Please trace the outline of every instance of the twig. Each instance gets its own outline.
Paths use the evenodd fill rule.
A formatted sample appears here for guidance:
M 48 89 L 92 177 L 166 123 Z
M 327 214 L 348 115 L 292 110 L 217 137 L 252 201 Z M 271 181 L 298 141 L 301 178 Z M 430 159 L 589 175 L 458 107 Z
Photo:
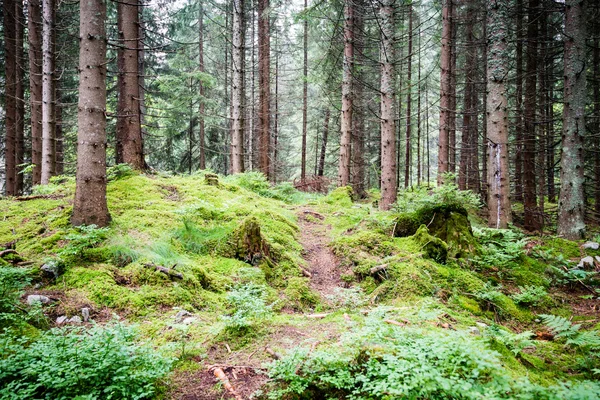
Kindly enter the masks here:
M 14 254 L 18 255 L 17 251 L 13 249 L 8 249 L 0 251 L 0 258 L 4 257 L 6 255 L 10 254 Z
M 326 317 L 331 314 L 329 313 L 323 313 L 319 314 L 306 314 L 305 317 L 308 318 L 317 319 L 321 319 Z
M 214 376 L 215 375 L 222 383 L 225 388 L 229 393 L 231 395 L 236 399 L 234 400 L 243 400 L 243 396 L 239 395 L 230 382 L 228 378 L 224 372 L 220 367 L 217 367 L 213 369 Z
M 280 360 L 281 359 L 281 355 L 270 348 L 268 347 L 266 347 L 265 350 L 265 352 L 271 356 L 272 358 L 276 360 Z
M 180 273 L 168 268 L 150 263 L 148 263 L 143 265 L 149 268 L 153 268 L 158 271 L 163 273 L 170 277 L 174 278 L 183 279 L 183 274 Z

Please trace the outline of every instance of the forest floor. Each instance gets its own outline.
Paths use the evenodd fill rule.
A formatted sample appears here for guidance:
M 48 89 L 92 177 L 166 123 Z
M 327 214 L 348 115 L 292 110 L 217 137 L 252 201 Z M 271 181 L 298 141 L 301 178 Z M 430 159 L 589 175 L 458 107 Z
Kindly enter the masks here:
M 18 295 L 18 310 L 26 310 L 28 296 L 46 296 L 51 301 L 41 307 L 47 325 L 31 317 L 24 332 L 39 332 L 51 327 L 64 327 L 63 318 L 80 318 L 85 307 L 96 324 L 109 327 L 119 322 L 134 325 L 140 339 L 176 359 L 171 371 L 157 386 L 156 398 L 186 400 L 236 399 L 215 374 L 222 371 L 240 399 L 264 399 L 297 379 L 310 394 L 284 396 L 275 394 L 269 398 L 326 398 L 333 389 L 328 384 L 338 370 L 346 383 L 359 369 L 344 372 L 346 367 L 364 362 L 363 351 L 383 352 L 392 358 L 400 351 L 408 361 L 415 345 L 427 342 L 427 353 L 443 362 L 412 366 L 448 378 L 456 375 L 435 369 L 469 360 L 470 369 L 483 362 L 487 376 L 461 374 L 471 388 L 507 378 L 511 382 L 526 376 L 531 385 L 549 387 L 593 380 L 600 374 L 600 358 L 594 347 L 600 331 L 600 251 L 550 235 L 527 236 L 517 228 L 501 231 L 488 229 L 476 213 L 470 212 L 458 242 L 442 242 L 426 232 L 395 235 L 397 225 L 417 219 L 416 210 L 450 205 L 458 210 L 473 197 L 454 188 L 410 190 L 400 194 L 397 210 L 381 212 L 376 207 L 377 193 L 359 203 L 352 200 L 348 188 L 339 188 L 324 196 L 301 193 L 286 183 L 272 188 L 260 174 L 250 173 L 223 178 L 214 186 L 202 176 L 137 175 L 125 172 L 109 182 L 108 199 L 113 222 L 109 228 L 73 228 L 69 222 L 75 180 L 64 177 L 26 199 L 1 199 L 0 249 L 10 256 L 0 258 L 0 267 L 26 269 L 32 278 Z M 260 257 L 239 250 L 248 221 L 260 226 Z M 543 315 L 552 315 L 571 336 L 569 342 L 541 320 Z M 357 378 L 348 389 L 340 386 L 336 399 L 359 389 L 364 381 Z M 573 398 L 600 399 L 600 389 L 585 389 L 593 395 Z M 486 363 L 490 359 L 502 368 L 492 373 Z M 394 380 L 377 385 L 386 391 L 398 381 Z M 585 257 L 592 257 L 591 265 L 576 267 Z M 439 250 L 449 251 L 447 259 L 439 259 Z M 467 254 L 455 256 L 462 245 Z M 92 322 L 72 324 L 91 328 Z M 414 390 L 427 390 L 418 383 Z M 373 394 L 367 398 L 387 398 Z

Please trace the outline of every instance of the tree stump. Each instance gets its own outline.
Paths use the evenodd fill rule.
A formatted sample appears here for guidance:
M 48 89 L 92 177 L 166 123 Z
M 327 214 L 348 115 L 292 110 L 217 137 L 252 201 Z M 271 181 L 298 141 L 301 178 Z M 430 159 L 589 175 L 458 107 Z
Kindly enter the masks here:
M 236 258 L 242 260 L 255 266 L 259 264 L 264 259 L 268 258 L 270 254 L 269 246 L 267 242 L 262 236 L 258 220 L 254 217 L 249 217 L 234 231 L 232 241 Z
M 204 177 L 205 181 L 206 184 L 212 186 L 219 186 L 219 180 L 218 175 L 211 173 L 206 173 Z

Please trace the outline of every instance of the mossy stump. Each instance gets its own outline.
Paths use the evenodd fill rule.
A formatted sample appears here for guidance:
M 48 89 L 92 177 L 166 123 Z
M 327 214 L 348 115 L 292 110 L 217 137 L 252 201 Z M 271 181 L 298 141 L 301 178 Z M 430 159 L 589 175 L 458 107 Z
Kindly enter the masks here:
M 270 249 L 267 241 L 263 238 L 258 220 L 254 217 L 248 217 L 233 233 L 233 237 L 231 241 L 235 255 L 235 257 L 248 263 L 254 266 L 260 264 L 263 259 L 268 259 L 270 253 Z
M 422 247 L 422 251 L 425 256 L 443 264 L 446 262 L 448 255 L 448 245 L 442 240 L 430 234 L 428 229 L 425 225 L 421 225 L 413 237 L 416 242 Z
M 207 185 L 219 187 L 219 180 L 218 175 L 211 173 L 206 173 L 204 177 L 205 182 Z

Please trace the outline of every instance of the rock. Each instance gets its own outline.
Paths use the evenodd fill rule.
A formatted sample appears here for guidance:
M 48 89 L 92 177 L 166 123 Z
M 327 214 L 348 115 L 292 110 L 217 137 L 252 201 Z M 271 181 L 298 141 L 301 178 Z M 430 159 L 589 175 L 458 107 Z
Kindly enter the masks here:
M 469 330 L 470 333 L 474 335 L 479 336 L 481 335 L 481 333 L 478 327 L 470 327 Z
M 90 313 L 90 309 L 86 307 L 85 307 L 81 309 L 82 317 L 83 315 L 83 320 L 84 322 L 88 322 Z
M 587 242 L 583 244 L 583 248 L 586 249 L 598 250 L 600 248 L 600 244 L 596 242 Z
M 594 267 L 594 259 L 592 256 L 589 256 L 582 258 L 580 262 L 578 263 L 577 267 L 580 268 L 590 267 Z
M 36 303 L 39 303 L 46 304 L 50 303 L 51 299 L 47 296 L 34 294 L 35 295 L 28 295 L 26 300 L 27 304 L 32 305 Z
M 68 318 L 69 317 L 62 315 L 64 316 L 59 316 L 56 320 L 56 324 L 59 325 L 63 324 L 63 323 L 67 322 Z
M 197 318 L 195 317 L 188 317 L 184 319 L 183 318 L 182 324 L 186 325 L 190 325 L 196 322 L 197 320 Z
M 82 323 L 82 321 L 81 317 L 77 316 L 73 316 L 66 322 L 74 324 L 78 324 Z
M 186 317 L 188 317 L 194 315 L 192 314 L 186 310 L 180 310 L 175 316 L 176 323 L 181 321 Z
M 485 329 L 489 326 L 487 324 L 480 322 L 476 322 L 476 325 L 481 328 L 484 329 Z
M 594 257 L 596 262 L 599 263 L 600 263 L 600 256 L 596 256 Z

